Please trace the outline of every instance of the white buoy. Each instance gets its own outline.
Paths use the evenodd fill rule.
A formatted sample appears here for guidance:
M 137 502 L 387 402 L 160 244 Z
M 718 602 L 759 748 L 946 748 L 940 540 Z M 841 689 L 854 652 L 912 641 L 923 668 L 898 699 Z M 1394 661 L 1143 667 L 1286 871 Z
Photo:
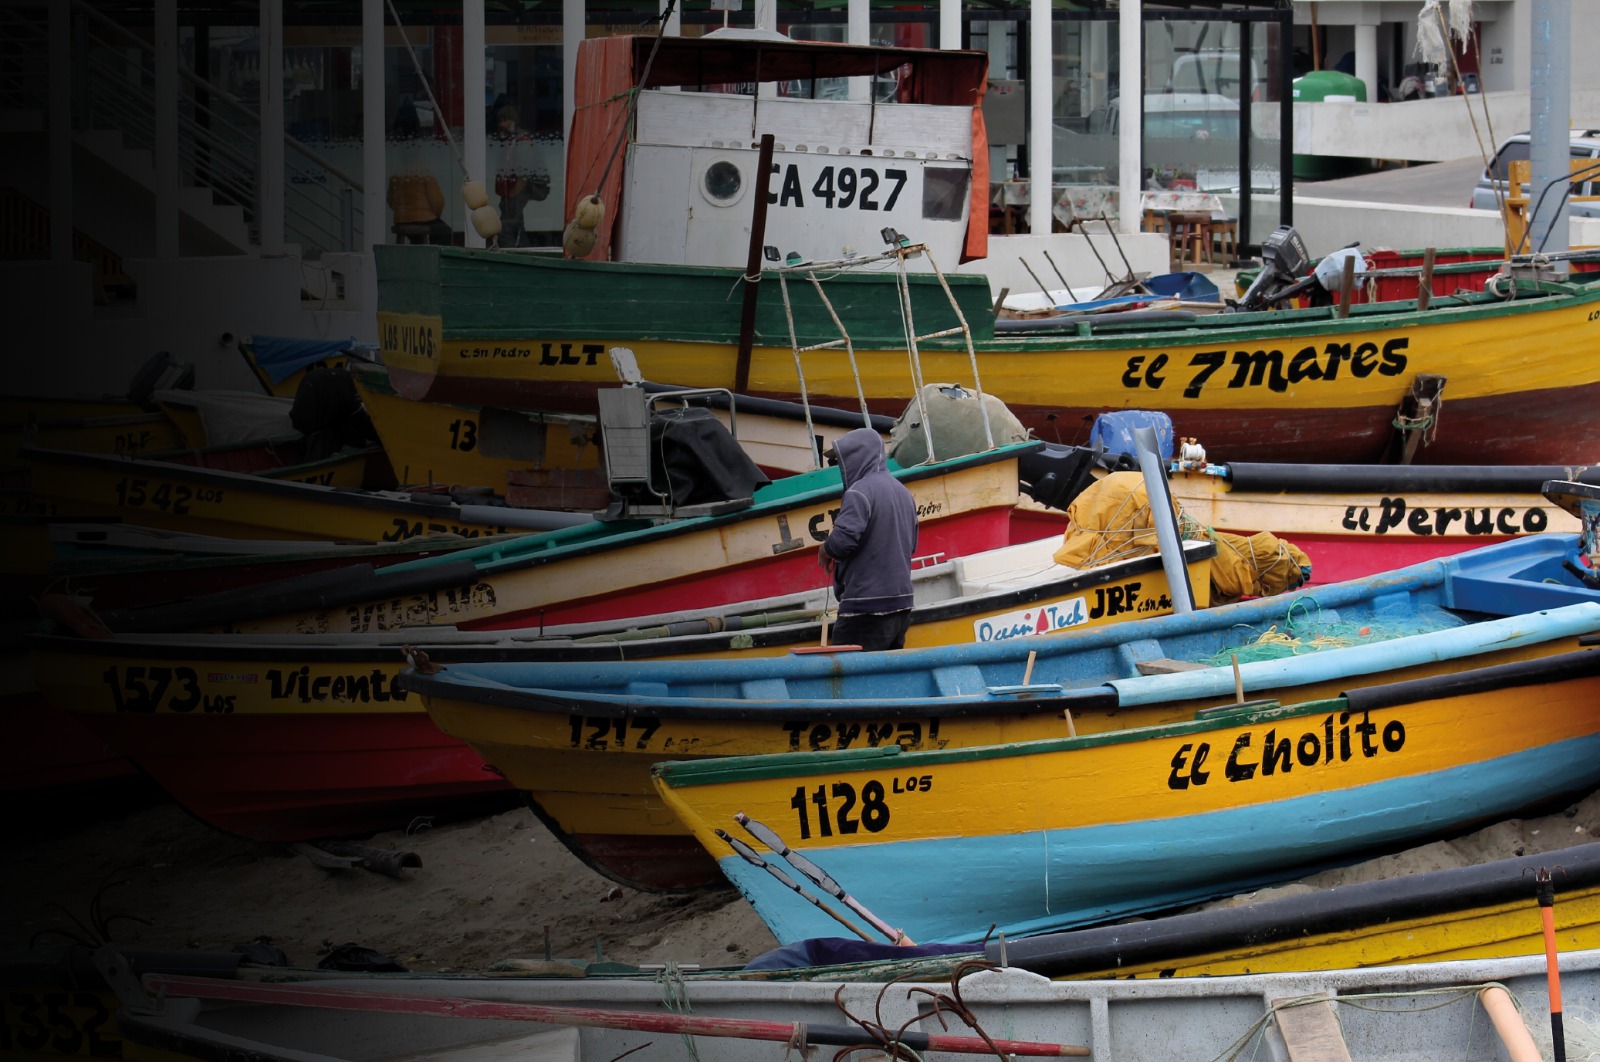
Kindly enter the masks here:
M 475 180 L 469 180 L 462 185 L 462 195 L 468 210 L 475 210 L 489 205 L 490 201 L 484 185 L 480 182 Z
M 567 257 L 575 259 L 584 258 L 594 250 L 597 242 L 597 234 L 594 229 L 581 226 L 576 218 L 566 226 L 563 238 L 563 251 Z
M 575 210 L 574 221 L 579 227 L 591 230 L 596 229 L 603 219 L 605 211 L 604 203 L 598 196 L 590 195 L 579 202 Z
M 499 235 L 502 230 L 502 223 L 498 211 L 493 207 L 486 204 L 475 208 L 471 212 L 471 221 L 476 232 L 486 240 Z

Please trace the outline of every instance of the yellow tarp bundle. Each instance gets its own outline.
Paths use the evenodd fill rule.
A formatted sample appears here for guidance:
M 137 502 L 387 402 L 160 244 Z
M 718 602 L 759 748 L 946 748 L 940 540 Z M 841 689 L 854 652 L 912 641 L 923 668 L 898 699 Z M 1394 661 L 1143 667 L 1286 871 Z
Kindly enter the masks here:
M 1079 568 L 1091 568 L 1159 551 L 1143 475 L 1138 472 L 1114 472 L 1091 485 L 1068 506 L 1069 525 L 1060 548 L 1053 554 L 1056 563 Z M 1300 585 L 1310 572 L 1310 560 L 1301 550 L 1266 531 L 1247 537 L 1203 528 L 1178 510 L 1180 532 L 1184 539 L 1211 538 L 1217 545 L 1217 555 L 1211 565 L 1212 604 L 1228 603 L 1244 597 L 1276 594 Z

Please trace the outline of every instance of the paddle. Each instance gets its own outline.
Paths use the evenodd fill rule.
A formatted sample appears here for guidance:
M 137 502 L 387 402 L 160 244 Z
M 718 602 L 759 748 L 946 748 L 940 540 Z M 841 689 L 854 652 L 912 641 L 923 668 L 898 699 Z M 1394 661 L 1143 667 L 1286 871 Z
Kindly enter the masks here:
M 844 890 L 837 881 L 806 857 L 790 849 L 774 830 L 740 812 L 733 817 L 745 830 L 834 898 L 842 902 L 897 945 L 911 946 L 915 943 L 901 930 L 891 927 Z
M 869 941 L 875 940 L 870 934 L 822 902 L 820 898 L 809 892 L 781 869 L 766 861 L 747 845 L 720 829 L 716 829 L 715 833 L 732 847 L 737 854 L 753 865 L 766 870 L 781 883 L 794 891 L 863 939 Z

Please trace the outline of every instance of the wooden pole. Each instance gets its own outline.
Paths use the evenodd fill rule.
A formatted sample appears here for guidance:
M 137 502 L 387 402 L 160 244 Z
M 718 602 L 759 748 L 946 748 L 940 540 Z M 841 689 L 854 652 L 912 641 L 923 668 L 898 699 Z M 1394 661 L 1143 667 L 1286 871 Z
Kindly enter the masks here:
M 1419 311 L 1427 309 L 1431 301 L 1433 275 L 1435 262 L 1436 249 L 1432 247 L 1427 247 L 1424 253 L 1424 258 L 1419 279 L 1418 293 L 1416 305 Z
M 753 212 L 742 307 L 736 375 L 733 389 L 736 394 L 744 394 L 748 391 L 749 365 L 752 351 L 756 309 L 759 288 L 774 145 L 774 134 L 762 134 L 760 142 L 756 194 Z

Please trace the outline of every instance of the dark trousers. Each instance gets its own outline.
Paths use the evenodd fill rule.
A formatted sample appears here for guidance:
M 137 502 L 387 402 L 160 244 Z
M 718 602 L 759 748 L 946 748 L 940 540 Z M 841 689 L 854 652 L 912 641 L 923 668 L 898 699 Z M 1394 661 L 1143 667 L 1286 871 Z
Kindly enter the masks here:
M 904 647 L 906 634 L 910 624 L 911 614 L 910 609 L 884 615 L 866 614 L 841 614 L 830 631 L 829 642 L 835 645 L 856 644 L 868 651 L 899 649 Z

